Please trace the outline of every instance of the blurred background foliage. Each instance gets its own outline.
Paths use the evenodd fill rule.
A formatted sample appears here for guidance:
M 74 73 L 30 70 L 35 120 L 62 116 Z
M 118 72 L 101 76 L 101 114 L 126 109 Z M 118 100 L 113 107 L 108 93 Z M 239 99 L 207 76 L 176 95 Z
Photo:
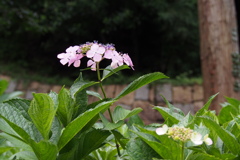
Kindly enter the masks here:
M 135 66 L 135 72 L 128 70 L 125 74 L 130 75 L 134 73 L 139 74 L 156 71 L 160 71 L 173 78 L 183 74 L 192 77 L 200 76 L 199 39 L 197 5 L 197 0 L 152 0 L 148 1 L 144 0 L 76 0 L 72 1 L 58 0 L 44 0 L 40 1 L 26 0 L 1 0 L 0 5 L 0 71 L 3 73 L 24 76 L 34 75 L 36 74 L 42 77 L 58 77 L 60 80 L 63 77 L 76 78 L 80 70 L 73 67 L 62 66 L 56 56 L 70 46 L 96 40 L 100 43 L 113 43 L 118 51 L 127 52 L 131 56 Z M 82 68 L 86 68 L 86 62 L 82 61 Z

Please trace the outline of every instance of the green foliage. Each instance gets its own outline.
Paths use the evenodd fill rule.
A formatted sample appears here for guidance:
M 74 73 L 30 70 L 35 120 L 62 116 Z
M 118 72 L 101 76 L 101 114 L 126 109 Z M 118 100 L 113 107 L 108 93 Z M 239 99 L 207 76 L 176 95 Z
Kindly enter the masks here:
M 111 111 L 110 106 L 119 99 L 143 86 L 160 79 L 167 78 L 163 73 L 157 72 L 144 75 L 138 78 L 131 83 L 114 98 L 101 97 L 99 93 L 91 92 L 87 91 L 88 87 L 95 85 L 102 87 L 102 81 L 127 67 L 120 67 L 116 69 L 111 69 L 107 66 L 102 77 L 99 76 L 99 81 L 85 81 L 81 74 L 75 81 L 69 90 L 63 87 L 59 93 L 51 92 L 49 94 L 41 93 L 33 93 L 33 100 L 17 99 L 11 99 L 0 103 L 0 142 L 0 158 L 5 159 L 64 160 L 76 160 L 80 159 L 85 160 L 115 160 L 169 159 L 183 160 L 202 159 L 223 159 L 236 160 L 240 158 L 240 101 L 232 98 L 226 97 L 227 102 L 222 105 L 223 107 L 218 116 L 215 112 L 209 110 L 210 104 L 217 94 L 211 96 L 206 104 L 194 115 L 190 113 L 185 115 L 183 111 L 175 107 L 163 97 L 167 107 L 157 106 L 152 107 L 159 112 L 165 120 L 163 124 L 155 124 L 145 125 L 138 115 L 142 110 L 141 108 L 135 108 L 132 110 L 127 110 L 121 106 L 117 106 Z M 96 96 L 99 100 L 90 104 L 88 102 L 88 95 Z M 179 131 L 170 130 L 174 128 L 189 132 L 176 135 Z M 163 129 L 164 125 L 168 125 L 166 133 L 155 132 Z M 195 132 L 200 134 L 200 139 L 194 139 Z M 110 118 L 106 117 L 105 111 L 108 111 Z M 191 136 L 183 141 L 184 136 Z M 103 95 L 105 95 L 104 89 L 102 89 Z
M 101 95 L 87 91 L 88 87 L 101 83 L 101 82 L 90 81 L 90 82 L 83 80 L 82 74 L 77 78 L 69 90 L 63 87 L 58 94 L 54 92 L 47 93 L 33 93 L 33 100 L 17 99 L 13 99 L 0 103 L 0 130 L 4 131 L 0 135 L 5 141 L 5 139 L 15 147 L 5 145 L 2 152 L 5 154 L 5 157 L 15 157 L 19 159 L 23 158 L 44 160 L 65 159 L 79 159 L 89 158 L 95 152 L 100 152 L 99 148 L 108 143 L 112 143 L 113 140 L 121 145 L 119 147 L 115 148 L 106 154 L 110 158 L 116 154 L 121 155 L 120 150 L 126 148 L 127 139 L 123 136 L 127 135 L 127 130 L 123 122 L 142 111 L 140 108 L 136 108 L 131 111 L 127 110 L 120 106 L 116 107 L 113 113 L 113 118 L 110 122 L 103 114 L 112 104 L 120 98 L 153 81 L 168 77 L 163 74 L 156 71 L 155 73 L 144 75 L 131 83 L 116 97 L 112 99 L 98 97 Z M 104 70 L 103 78 L 100 78 L 103 80 L 126 68 L 125 66 L 113 70 L 108 67 Z M 100 100 L 88 105 L 88 94 L 97 96 Z M 97 128 L 94 124 L 101 118 L 103 126 Z M 7 87 L 3 85 L 3 89 Z M 130 121 L 134 123 L 134 119 Z M 12 152 L 13 149 L 17 151 Z

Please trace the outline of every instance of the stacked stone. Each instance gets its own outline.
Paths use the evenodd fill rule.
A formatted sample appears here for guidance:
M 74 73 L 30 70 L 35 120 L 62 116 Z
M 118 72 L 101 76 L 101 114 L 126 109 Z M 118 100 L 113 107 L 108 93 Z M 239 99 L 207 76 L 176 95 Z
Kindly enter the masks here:
M 154 106 L 160 106 L 165 107 L 166 105 L 162 97 L 163 96 L 172 104 L 176 107 L 180 108 L 186 114 L 189 112 L 194 113 L 198 110 L 203 106 L 203 89 L 201 85 L 183 86 L 173 86 L 170 84 L 163 84 L 159 85 L 148 85 L 144 86 L 120 99 L 116 102 L 114 104 L 111 108 L 112 111 L 118 104 L 125 108 L 130 110 L 139 107 L 144 110 L 139 114 L 146 124 L 152 123 L 159 122 L 163 121 L 163 119 L 159 112 L 153 109 Z M 0 75 L 0 79 L 5 79 L 9 81 L 9 86 L 6 92 L 9 93 L 15 91 L 21 91 L 24 93 L 21 98 L 32 99 L 32 92 L 39 93 L 49 93 L 50 91 L 59 92 L 62 86 L 58 85 L 50 85 L 42 83 L 35 81 L 29 82 L 27 83 L 22 80 L 18 80 L 18 81 L 11 79 L 11 77 L 3 75 Z M 107 97 L 112 98 L 116 97 L 127 85 L 105 85 L 104 88 Z M 94 91 L 101 93 L 100 87 L 94 86 L 88 89 Z M 97 97 L 89 96 L 89 103 L 99 100 L 96 98 Z M 107 118 L 108 116 L 106 112 Z

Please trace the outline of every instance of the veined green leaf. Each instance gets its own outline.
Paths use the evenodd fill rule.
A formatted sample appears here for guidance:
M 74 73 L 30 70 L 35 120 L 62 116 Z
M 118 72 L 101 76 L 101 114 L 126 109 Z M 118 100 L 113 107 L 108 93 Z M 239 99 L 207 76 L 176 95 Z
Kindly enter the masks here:
M 18 110 L 17 112 L 20 112 L 23 117 L 30 121 L 31 121 L 31 119 L 29 115 L 28 116 L 28 111 L 30 104 L 30 100 L 20 99 L 13 99 L 6 101 L 3 103 L 8 104 Z
M 108 102 L 103 102 L 99 104 L 94 108 L 87 111 L 80 115 L 66 126 L 66 127 L 63 131 L 58 143 L 58 147 L 60 151 L 76 134 L 86 125 L 87 123 L 99 113 L 103 110 L 109 107 L 115 101 L 106 101 Z
M 57 114 L 59 118 L 65 127 L 70 121 L 71 121 L 73 112 L 73 100 L 70 95 L 70 93 L 67 89 L 63 88 L 62 88 L 59 93 L 58 96 L 59 106 L 58 104 Z
M 235 154 L 239 154 L 240 152 L 240 145 L 238 141 L 235 136 L 226 130 L 221 127 L 221 126 L 211 119 L 207 117 L 197 117 L 200 118 L 203 122 L 212 132 L 216 132 L 216 133 L 221 139 L 225 145 L 231 152 Z
M 147 74 L 143 76 L 142 76 L 135 80 L 131 83 L 114 98 L 116 100 L 117 100 L 126 95 L 141 87 L 154 81 L 160 79 L 165 78 L 169 78 L 162 73 L 158 72 L 154 72 L 154 73 Z
M 116 123 L 121 120 L 123 120 L 128 118 L 139 113 L 144 109 L 140 108 L 134 108 L 133 110 L 129 110 L 122 108 L 124 107 L 118 106 L 114 109 L 113 116 L 113 121 Z
M 39 160 L 56 160 L 57 155 L 58 151 L 58 150 L 57 146 L 46 140 L 43 140 L 39 142 L 38 143 L 34 141 L 31 141 L 31 145 L 38 159 Z
M 0 114 L 3 119 L 0 121 L 4 120 L 3 121 L 0 125 L 0 129 L 5 132 L 19 137 L 20 138 L 21 138 L 27 142 L 31 135 L 31 138 L 35 139 L 35 135 L 37 131 L 32 122 L 28 120 L 22 115 L 23 111 L 18 110 L 15 105 L 11 106 L 10 104 L 6 103 L 1 103 L 0 106 Z M 5 124 L 7 123 L 8 125 Z M 17 132 L 17 136 L 16 134 Z
M 102 100 L 102 99 L 101 95 L 97 92 L 87 90 L 87 94 L 93 96 L 97 97 L 98 98 L 100 99 L 98 100 Z
M 49 134 L 52 124 L 56 112 L 56 108 L 54 107 L 54 103 L 50 96 L 46 95 L 48 94 L 40 93 L 34 94 L 36 93 L 33 94 L 34 97 L 30 105 L 29 111 L 28 112 L 35 125 L 39 131 L 42 135 L 44 139 L 48 140 L 49 138 Z
M 152 157 L 160 158 L 160 156 L 145 142 L 143 140 L 139 138 L 134 138 L 136 139 L 129 139 L 131 140 L 127 143 L 126 147 L 126 150 L 128 154 L 132 159 L 137 160 L 149 160 L 154 158 Z

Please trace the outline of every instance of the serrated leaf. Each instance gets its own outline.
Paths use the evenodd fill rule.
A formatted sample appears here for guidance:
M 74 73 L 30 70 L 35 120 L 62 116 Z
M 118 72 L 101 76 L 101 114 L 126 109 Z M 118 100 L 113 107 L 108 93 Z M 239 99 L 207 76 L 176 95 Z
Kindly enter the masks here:
M 238 141 L 235 136 L 226 130 L 224 129 L 214 121 L 211 119 L 207 117 L 197 117 L 200 118 L 207 127 L 211 130 L 213 131 L 211 132 L 216 132 L 216 133 L 221 139 L 225 145 L 231 152 L 235 154 L 239 154 L 240 152 L 240 143 L 239 145 Z
M 36 94 L 34 93 L 33 95 L 34 97 L 32 101 L 31 102 L 30 107 L 28 112 L 33 122 L 39 131 L 42 135 L 44 139 L 48 140 L 49 138 L 49 134 L 52 124 L 56 112 L 56 108 L 53 106 L 55 105 L 51 97 L 46 94 L 42 93 L 38 93 Z
M 99 113 L 103 110 L 109 107 L 115 101 L 106 101 L 108 102 L 103 102 L 97 105 L 94 109 L 90 109 L 82 114 L 80 115 L 66 126 L 66 127 L 63 131 L 58 143 L 58 146 L 59 150 L 60 150 L 83 128 L 86 124 Z
M 3 128 L 7 126 L 3 124 L 2 122 L 0 126 L 1 130 L 6 131 L 7 133 L 15 135 L 15 133 L 19 134 L 15 136 L 19 136 L 27 142 L 30 137 L 36 140 L 36 135 L 38 131 L 36 129 L 33 125 L 33 123 L 25 118 L 22 114 L 21 111 L 16 108 L 14 104 L 14 107 L 7 103 L 4 103 L 0 104 L 0 114 L 4 120 L 8 125 L 7 127 L 8 128 Z M 9 126 L 14 130 L 14 134 L 13 132 L 12 132 L 9 129 Z
M 139 113 L 144 109 L 140 108 L 134 108 L 133 110 L 129 110 L 122 108 L 124 107 L 118 106 L 114 109 L 113 116 L 113 121 L 116 123 L 121 120 L 123 120 L 128 118 Z
M 143 76 L 142 76 L 135 80 L 131 83 L 114 98 L 116 100 L 117 100 L 126 95 L 136 90 L 141 87 L 154 81 L 160 79 L 165 78 L 169 78 L 162 73 L 158 72 L 154 72 L 154 73 L 147 74 Z
M 28 111 L 30 104 L 30 100 L 20 99 L 13 99 L 6 101 L 3 103 L 8 104 L 13 107 L 17 109 L 24 117 L 25 118 L 30 121 L 31 121 L 31 119 L 29 115 L 28 116 Z

